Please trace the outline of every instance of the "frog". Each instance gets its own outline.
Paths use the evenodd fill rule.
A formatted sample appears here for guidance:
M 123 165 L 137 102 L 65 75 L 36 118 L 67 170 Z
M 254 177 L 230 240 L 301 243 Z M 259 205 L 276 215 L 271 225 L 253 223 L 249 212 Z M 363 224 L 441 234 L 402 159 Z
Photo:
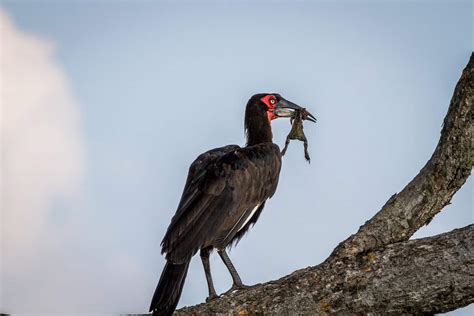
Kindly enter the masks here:
M 293 113 L 292 117 L 290 119 L 290 123 L 292 127 L 289 133 L 286 138 L 285 145 L 281 153 L 283 157 L 288 149 L 288 146 L 291 140 L 301 140 L 304 144 L 304 156 L 307 162 L 310 163 L 311 159 L 308 152 L 308 143 L 305 133 L 304 135 L 303 121 L 307 119 L 310 113 L 304 108 L 296 109 Z

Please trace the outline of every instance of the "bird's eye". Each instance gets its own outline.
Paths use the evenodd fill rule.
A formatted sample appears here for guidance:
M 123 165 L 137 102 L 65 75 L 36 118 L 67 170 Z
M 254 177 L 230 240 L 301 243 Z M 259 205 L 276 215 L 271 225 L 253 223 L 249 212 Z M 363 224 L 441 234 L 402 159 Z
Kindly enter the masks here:
M 276 100 L 275 99 L 271 99 L 270 102 L 272 105 L 276 103 Z

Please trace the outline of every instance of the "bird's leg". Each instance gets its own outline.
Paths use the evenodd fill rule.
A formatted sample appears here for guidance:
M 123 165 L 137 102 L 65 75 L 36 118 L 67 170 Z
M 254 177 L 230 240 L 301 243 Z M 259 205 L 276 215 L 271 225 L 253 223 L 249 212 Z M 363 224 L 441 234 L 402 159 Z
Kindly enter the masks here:
M 229 271 L 231 275 L 233 280 L 233 284 L 230 290 L 225 293 L 227 293 L 231 292 L 235 290 L 241 289 L 246 287 L 242 282 L 240 277 L 231 261 L 226 252 L 225 249 L 222 249 L 217 251 Z
M 218 297 L 215 290 L 213 283 L 212 276 L 210 270 L 209 256 L 210 252 L 210 248 L 203 248 L 205 249 L 201 249 L 200 254 L 204 269 L 206 277 L 208 287 L 209 295 L 206 299 L 206 302 Z

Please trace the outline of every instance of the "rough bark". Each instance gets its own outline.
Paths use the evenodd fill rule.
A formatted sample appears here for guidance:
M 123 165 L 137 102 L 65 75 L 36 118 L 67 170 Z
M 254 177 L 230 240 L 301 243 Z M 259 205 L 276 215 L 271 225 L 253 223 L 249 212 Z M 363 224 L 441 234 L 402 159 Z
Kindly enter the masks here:
M 455 89 L 443 126 L 439 142 L 432 156 L 419 173 L 403 190 L 392 196 L 375 216 L 360 227 L 359 231 L 341 243 L 323 264 L 296 271 L 278 280 L 256 285 L 244 290 L 221 297 L 208 303 L 181 309 L 175 313 L 179 315 L 200 314 L 252 314 L 256 313 L 281 314 L 350 313 L 399 314 L 430 314 L 449 311 L 474 302 L 474 225 L 436 236 L 413 241 L 407 241 L 419 228 L 426 224 L 449 203 L 452 197 L 467 180 L 474 164 L 474 52 Z
M 470 226 L 437 236 L 393 244 L 382 250 L 377 250 L 358 255 L 348 261 L 328 261 L 318 266 L 299 270 L 279 280 L 262 284 L 255 285 L 248 289 L 224 296 L 211 302 L 179 310 L 176 315 L 203 314 L 276 314 L 280 315 L 336 313 L 345 314 L 362 313 L 387 314 L 416 314 L 445 312 L 474 302 L 474 224 Z

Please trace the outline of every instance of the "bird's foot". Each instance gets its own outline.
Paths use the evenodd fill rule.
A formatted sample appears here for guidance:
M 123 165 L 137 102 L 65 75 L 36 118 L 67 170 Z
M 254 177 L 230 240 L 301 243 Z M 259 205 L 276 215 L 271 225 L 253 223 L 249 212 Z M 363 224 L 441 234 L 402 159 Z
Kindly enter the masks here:
M 206 299 L 206 303 L 215 299 L 219 297 L 218 296 L 216 293 L 213 293 L 209 295 Z
M 224 295 L 230 294 L 240 290 L 246 289 L 246 288 L 250 287 L 250 286 L 242 284 L 233 284 L 233 285 L 229 290 L 224 293 Z

